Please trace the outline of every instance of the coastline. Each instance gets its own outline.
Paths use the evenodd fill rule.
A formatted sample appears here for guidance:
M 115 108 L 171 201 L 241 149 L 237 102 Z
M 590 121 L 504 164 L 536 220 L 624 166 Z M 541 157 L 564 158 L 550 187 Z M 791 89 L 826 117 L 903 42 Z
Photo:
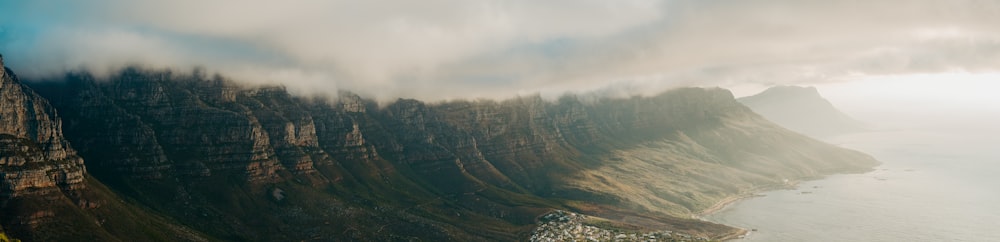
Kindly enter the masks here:
M 758 193 L 785 189 L 796 189 L 800 181 L 798 179 L 793 181 L 789 181 L 783 184 L 777 184 L 753 189 L 747 192 L 726 197 L 717 202 L 713 205 L 693 215 L 692 218 L 708 222 L 713 222 L 706 219 L 704 217 L 718 212 L 741 201 L 752 198 L 766 196 Z M 728 226 L 739 229 L 740 232 L 724 235 L 718 238 L 718 241 L 730 241 L 744 238 L 752 233 L 753 229 L 743 228 L 730 225 L 725 225 Z M 823 179 L 821 177 L 815 179 Z
M 692 215 L 692 218 L 708 222 L 712 222 L 704 218 L 704 217 L 721 211 L 728 207 L 733 205 L 741 201 L 753 198 L 766 196 L 758 193 L 781 190 L 796 190 L 801 182 L 825 179 L 828 175 L 839 174 L 861 174 L 871 172 L 874 168 L 867 169 L 869 170 L 857 172 L 845 172 L 829 174 L 824 176 L 817 176 L 801 178 L 794 180 L 788 180 L 781 184 L 773 184 L 768 186 L 764 186 L 752 189 L 747 192 L 726 197 L 717 202 L 713 205 L 697 213 Z M 724 225 L 739 229 L 742 232 L 724 235 L 718 238 L 718 241 L 731 241 L 743 238 L 750 235 L 754 229 L 743 228 L 725 224 Z
M 703 217 L 720 211 L 738 202 L 755 197 L 761 197 L 761 195 L 756 194 L 757 190 L 752 192 L 731 196 L 725 198 L 708 208 L 703 210 L 697 214 L 691 216 L 699 220 L 710 222 Z M 730 225 L 725 225 L 738 229 L 738 232 L 724 235 L 718 238 L 718 241 L 730 241 L 743 238 L 751 233 L 751 229 L 737 227 Z
M 705 220 L 702 217 L 716 213 L 729 206 L 743 200 L 755 197 L 759 197 L 762 196 L 755 193 L 757 192 L 752 192 L 750 193 L 740 194 L 738 195 L 726 197 L 710 207 L 705 209 L 693 216 L 701 220 Z
M 704 220 L 703 217 L 718 212 L 727 207 L 737 202 L 747 199 L 757 197 L 762 197 L 763 195 L 758 193 L 786 189 L 797 189 L 798 185 L 802 180 L 791 180 L 781 184 L 776 184 L 755 188 L 743 193 L 732 195 L 722 199 L 711 206 L 703 210 L 692 216 L 699 219 Z M 818 180 L 825 177 L 813 177 L 806 180 Z

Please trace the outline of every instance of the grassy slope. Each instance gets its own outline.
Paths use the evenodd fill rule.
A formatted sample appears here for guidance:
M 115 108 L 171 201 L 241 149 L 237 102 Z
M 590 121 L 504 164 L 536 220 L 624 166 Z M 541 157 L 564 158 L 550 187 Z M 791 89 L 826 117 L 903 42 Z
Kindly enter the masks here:
M 11 235 L 28 241 L 207 241 L 206 236 L 186 227 L 178 225 L 176 221 L 125 201 L 98 181 L 88 176 L 86 180 L 88 188 L 79 194 L 88 204 L 81 206 L 68 198 L 60 194 L 32 195 L 11 199 L 5 208 L 5 215 L 15 218 L 26 218 L 35 215 L 40 223 L 33 225 L 20 225 L 18 220 L 8 221 Z

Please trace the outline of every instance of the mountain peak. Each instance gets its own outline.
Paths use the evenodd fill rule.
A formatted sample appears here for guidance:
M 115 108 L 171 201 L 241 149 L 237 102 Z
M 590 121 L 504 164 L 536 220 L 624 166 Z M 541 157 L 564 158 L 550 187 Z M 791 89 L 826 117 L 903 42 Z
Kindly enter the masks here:
M 773 95 L 790 95 L 813 96 L 822 99 L 822 97 L 819 93 L 817 88 L 812 86 L 775 86 L 767 89 L 759 94 L 755 95 L 756 96 L 764 95 L 768 96 Z
M 813 136 L 827 136 L 859 131 L 864 129 L 862 124 L 846 115 L 836 108 L 820 94 L 817 88 L 813 87 L 791 86 L 775 86 L 753 96 L 739 98 L 740 102 L 749 107 L 755 112 L 774 122 L 791 130 Z
M 58 192 L 78 191 L 83 188 L 84 170 L 82 160 L 69 145 L 62 132 L 62 123 L 55 111 L 46 100 L 29 88 L 21 84 L 9 69 L 5 68 L 0 57 L 0 67 L 5 69 L 0 76 L 0 138 L 0 213 L 7 213 L 8 203 L 13 199 L 28 196 L 58 194 Z

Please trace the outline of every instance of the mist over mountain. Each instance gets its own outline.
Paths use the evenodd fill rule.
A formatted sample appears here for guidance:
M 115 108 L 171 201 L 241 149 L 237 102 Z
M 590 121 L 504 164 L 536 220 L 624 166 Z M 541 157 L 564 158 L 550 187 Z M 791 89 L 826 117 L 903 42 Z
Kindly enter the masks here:
M 815 137 L 822 137 L 866 130 L 864 124 L 850 117 L 839 110 L 827 100 L 823 98 L 815 87 L 783 86 L 775 86 L 755 95 L 736 99 L 740 102 L 749 107 L 755 112 L 776 123 L 791 130 Z
M 0 57 L 0 97 L 0 162 L 0 235 L 8 234 L 15 238 L 27 241 L 63 241 L 70 240 L 93 241 L 140 240 L 183 241 L 204 241 L 204 236 L 191 229 L 149 211 L 134 203 L 126 203 L 123 197 L 110 190 L 103 184 L 89 175 L 82 158 L 64 134 L 62 118 L 47 100 L 22 83 L 13 71 L 3 66 L 3 56 Z
M 743 233 L 738 229 L 690 218 L 722 202 L 757 191 L 838 172 L 865 172 L 878 162 L 864 154 L 830 145 L 786 130 L 758 116 L 723 89 L 681 88 L 650 97 L 582 99 L 570 95 L 551 102 L 535 95 L 500 101 L 456 101 L 431 104 L 405 98 L 380 106 L 375 101 L 345 92 L 333 100 L 293 96 L 280 86 L 249 88 L 220 76 L 126 68 L 104 79 L 80 72 L 24 84 L 8 71 L 2 78 L 4 145 L 0 151 L 1 225 L 6 234 L 29 240 L 134 240 L 151 241 L 246 240 L 420 240 L 446 241 L 523 240 L 530 236 L 539 216 L 560 209 L 600 218 L 598 226 L 635 231 L 668 230 L 680 235 L 717 239 L 730 238 Z
M 104 78 L 129 65 L 187 70 L 199 66 L 245 83 L 282 84 L 295 93 L 335 95 L 339 91 L 351 91 L 383 102 L 402 97 L 428 101 L 485 98 L 504 99 L 537 92 L 551 98 L 566 93 L 620 88 L 632 94 L 654 95 L 668 89 L 689 86 L 731 86 L 750 83 L 764 85 L 811 85 L 845 81 L 858 76 L 907 74 L 949 71 L 996 72 L 1000 63 L 1000 13 L 1000 2 L 976 0 L 900 0 L 832 2 L 781 0 L 755 2 L 684 0 L 622 0 L 618 1 L 582 0 L 563 2 L 467 0 L 436 0 L 430 4 L 396 0 L 373 2 L 341 1 L 257 2 L 250 4 L 237 0 L 217 0 L 212 2 L 99 0 L 84 2 L 64 0 L 40 0 L 32 1 L 0 1 L 0 51 L 13 58 L 8 62 L 24 77 L 60 77 L 65 71 L 86 70 Z

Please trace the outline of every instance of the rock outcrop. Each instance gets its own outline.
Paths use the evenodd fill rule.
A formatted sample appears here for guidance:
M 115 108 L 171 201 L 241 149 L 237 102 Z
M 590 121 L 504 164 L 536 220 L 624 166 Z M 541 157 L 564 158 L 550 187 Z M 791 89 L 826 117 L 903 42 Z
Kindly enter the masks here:
M 83 182 L 85 169 L 82 160 L 70 146 L 62 133 L 62 122 L 55 109 L 50 106 L 46 100 L 21 83 L 11 70 L 3 66 L 3 60 L 0 56 L 0 69 L 4 69 L 0 77 L 0 138 L 0 204 L 4 204 L 8 199 L 30 194 L 44 195 L 62 192 L 71 195 L 85 186 Z
M 114 240 L 141 241 L 153 239 L 181 241 L 205 241 L 198 233 L 165 220 L 161 217 L 132 205 L 128 205 L 119 197 L 89 177 L 84 161 L 72 147 L 63 130 L 65 124 L 54 107 L 44 98 L 22 83 L 11 69 L 4 67 L 0 57 L 0 104 L 0 227 L 2 232 L 27 241 L 109 241 Z M 120 146 L 107 146 L 120 156 L 133 158 L 119 161 L 119 165 L 126 168 L 144 167 L 148 164 L 161 164 L 142 169 L 134 169 L 139 172 L 162 170 L 162 152 L 156 153 L 157 149 L 143 150 L 150 147 Z M 116 110 L 93 109 L 88 115 L 110 118 L 105 125 L 110 129 L 127 126 L 137 121 L 133 117 L 116 115 Z M 133 129 L 115 130 L 111 132 L 141 137 L 152 130 L 139 128 Z M 94 96 L 80 99 L 79 105 L 86 107 L 99 106 L 104 100 Z M 98 93 L 81 89 L 82 95 L 93 95 Z M 111 144 L 116 144 L 114 138 L 104 138 Z

